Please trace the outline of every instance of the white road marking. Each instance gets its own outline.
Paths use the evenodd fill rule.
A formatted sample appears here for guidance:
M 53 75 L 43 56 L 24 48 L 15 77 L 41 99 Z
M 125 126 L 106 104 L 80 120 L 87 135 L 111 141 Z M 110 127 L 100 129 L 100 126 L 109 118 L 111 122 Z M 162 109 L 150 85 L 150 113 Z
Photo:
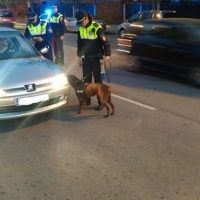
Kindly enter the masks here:
M 114 97 L 125 101 L 131 103 L 142 107 L 153 111 L 158 109 L 155 108 L 144 104 L 128 99 L 123 97 L 122 97 L 112 93 L 113 98 Z

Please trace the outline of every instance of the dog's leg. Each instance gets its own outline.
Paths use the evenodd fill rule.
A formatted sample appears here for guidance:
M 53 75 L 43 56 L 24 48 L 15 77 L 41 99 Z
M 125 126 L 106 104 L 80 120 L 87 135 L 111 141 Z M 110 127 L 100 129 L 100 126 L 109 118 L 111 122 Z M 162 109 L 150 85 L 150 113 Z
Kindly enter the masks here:
M 107 112 L 107 115 L 106 113 L 105 118 L 108 118 L 110 111 L 109 107 L 108 107 L 107 103 L 102 103 L 102 105 L 106 108 Z
M 108 99 L 108 103 L 111 107 L 112 109 L 112 113 L 109 115 L 114 115 L 115 111 L 114 106 L 112 103 L 111 98 L 111 94 Z
M 83 110 L 84 98 L 79 98 L 79 110 L 77 114 L 81 114 L 82 110 Z

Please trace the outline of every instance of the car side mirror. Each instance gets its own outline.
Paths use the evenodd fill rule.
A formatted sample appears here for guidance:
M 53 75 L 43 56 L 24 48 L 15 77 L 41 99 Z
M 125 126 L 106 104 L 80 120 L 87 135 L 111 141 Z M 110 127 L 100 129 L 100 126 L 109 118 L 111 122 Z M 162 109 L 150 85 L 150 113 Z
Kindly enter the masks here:
M 45 48 L 40 49 L 40 52 L 43 54 L 47 53 L 49 49 L 47 47 L 43 47 Z

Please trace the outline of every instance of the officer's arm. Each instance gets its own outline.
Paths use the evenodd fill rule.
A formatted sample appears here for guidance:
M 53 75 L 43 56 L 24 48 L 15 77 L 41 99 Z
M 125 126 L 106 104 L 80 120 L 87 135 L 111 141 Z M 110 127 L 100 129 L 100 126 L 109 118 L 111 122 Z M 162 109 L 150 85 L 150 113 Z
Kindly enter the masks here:
M 63 15 L 61 18 L 60 16 L 60 24 L 61 30 L 61 34 L 63 37 L 66 32 L 66 28 L 64 20 L 64 19 Z
M 111 54 L 111 46 L 107 38 L 102 29 L 103 28 L 99 28 L 97 31 L 97 35 L 103 47 L 105 57 L 106 56 L 110 56 Z
M 77 45 L 77 55 L 78 57 L 82 57 L 84 54 L 82 47 L 82 43 L 80 35 L 80 33 L 78 30 L 78 34 Z

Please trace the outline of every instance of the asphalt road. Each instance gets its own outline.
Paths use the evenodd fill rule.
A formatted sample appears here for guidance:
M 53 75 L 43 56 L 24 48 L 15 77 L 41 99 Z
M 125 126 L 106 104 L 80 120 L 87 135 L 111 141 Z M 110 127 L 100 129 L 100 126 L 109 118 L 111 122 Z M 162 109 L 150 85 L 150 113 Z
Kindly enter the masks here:
M 200 147 L 200 111 L 199 104 L 200 90 L 189 84 L 186 80 L 169 75 L 164 75 L 160 73 L 144 72 L 140 74 L 131 73 L 126 67 L 130 60 L 120 55 L 115 51 L 116 45 L 116 36 L 107 36 L 113 45 L 112 58 L 111 84 L 113 91 L 112 100 L 116 109 L 116 115 L 104 119 L 105 110 L 99 111 L 93 109 L 98 104 L 95 96 L 92 100 L 92 105 L 86 108 L 82 115 L 76 115 L 78 108 L 78 101 L 72 88 L 70 92 L 69 102 L 66 107 L 53 112 L 26 118 L 12 120 L 0 121 L 0 200 L 87 200 L 199 200 L 200 192 L 199 153 Z M 69 74 L 74 74 L 81 78 L 81 68 L 77 67 L 76 46 L 76 33 L 67 33 L 65 39 L 65 64 L 64 70 Z

